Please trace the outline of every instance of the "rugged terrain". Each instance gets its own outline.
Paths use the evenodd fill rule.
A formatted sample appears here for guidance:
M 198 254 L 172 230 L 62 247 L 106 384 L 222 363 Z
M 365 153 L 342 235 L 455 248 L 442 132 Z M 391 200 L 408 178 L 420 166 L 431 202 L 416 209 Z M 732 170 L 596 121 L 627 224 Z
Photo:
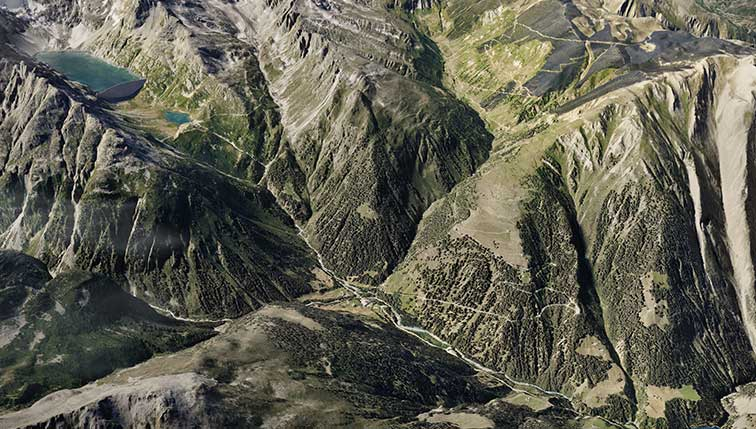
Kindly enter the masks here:
M 296 2 L 158 2 L 153 5 L 125 0 L 106 8 L 93 1 L 59 8 L 56 2 L 42 3 L 44 19 L 73 29 L 42 33 L 40 21 L 29 24 L 36 43 L 28 52 L 51 46 L 83 48 L 127 67 L 149 80 L 140 98 L 144 106 L 187 109 L 198 120 L 172 140 L 176 147 L 233 175 L 264 183 L 290 215 L 302 225 L 329 265 L 365 283 L 375 283 L 383 279 L 404 255 L 424 210 L 464 177 L 469 176 L 487 156 L 492 137 L 473 110 L 458 100 L 440 84 L 442 60 L 434 46 L 410 24 L 408 17 L 376 4 Z M 357 44 L 343 43 L 366 31 L 371 35 Z M 355 251 L 370 246 L 371 252 Z
M 744 1 L 640 0 L 395 1 L 381 0 L 140 0 L 84 1 L 36 0 L 0 13 L 0 245 L 36 258 L 7 253 L 28 273 L 0 294 L 7 325 L 16 327 L 14 352 L 0 350 L 9 390 L 37 383 L 31 394 L 2 405 L 16 408 L 52 390 L 67 387 L 27 409 L 0 417 L 8 425 L 224 426 L 599 427 L 681 428 L 714 425 L 748 427 L 756 368 L 756 276 L 753 243 L 753 157 L 756 140 L 756 12 Z M 153 304 L 165 314 L 200 319 L 179 322 L 154 313 L 122 316 L 161 332 L 149 344 L 140 336 L 85 340 L 108 343 L 103 354 L 140 341 L 145 351 L 113 361 L 96 374 L 67 373 L 64 382 L 45 378 L 42 361 L 77 348 L 77 330 L 49 330 L 50 296 L 78 296 L 60 317 L 102 317 L 75 303 L 91 283 L 128 309 Z M 144 90 L 131 102 L 111 106 L 33 59 L 35 52 L 78 48 L 148 79 Z M 190 113 L 191 122 L 176 127 L 160 119 L 168 109 Z M 213 334 L 209 321 L 234 318 L 220 335 L 186 348 Z M 167 351 L 171 352 L 87 385 L 82 384 Z M 51 339 L 73 344 L 64 351 L 43 350 Z M 310 305 L 267 304 L 299 298 Z
M 682 427 L 716 423 L 725 417 L 718 399 L 753 377 L 752 330 L 752 272 L 747 207 L 749 147 L 753 140 L 755 66 L 751 49 L 741 44 L 663 30 L 667 22 L 622 16 L 586 5 L 554 2 L 478 3 L 472 19 L 465 2 L 448 2 L 417 16 L 448 59 L 447 85 L 466 95 L 497 135 L 490 159 L 474 177 L 462 183 L 426 213 L 407 258 L 382 288 L 420 324 L 479 361 L 517 378 L 568 394 L 575 403 L 621 421 L 634 420 L 638 425 Z M 539 20 L 545 13 L 552 17 L 547 27 Z M 594 13 L 581 15 L 586 7 Z

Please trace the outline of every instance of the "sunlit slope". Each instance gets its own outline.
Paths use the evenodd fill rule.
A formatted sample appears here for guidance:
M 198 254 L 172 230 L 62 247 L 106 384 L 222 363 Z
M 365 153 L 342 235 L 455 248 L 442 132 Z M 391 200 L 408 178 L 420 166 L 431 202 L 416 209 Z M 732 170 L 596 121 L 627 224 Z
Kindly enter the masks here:
M 619 421 L 633 420 L 643 427 L 715 424 L 724 415 L 718 399 L 751 377 L 754 366 L 749 338 L 752 288 L 748 232 L 752 221 L 737 196 L 744 183 L 736 159 L 744 159 L 755 106 L 735 96 L 756 89 L 750 50 L 720 40 L 659 31 L 664 27 L 642 19 L 582 14 L 581 5 L 540 2 L 444 2 L 416 13 L 419 24 L 437 42 L 445 57 L 445 81 L 478 110 L 496 137 L 491 156 L 475 176 L 461 183 L 426 212 L 408 256 L 383 288 L 422 325 L 478 359 L 519 379 L 566 393 L 575 404 Z M 530 18 L 537 15 L 550 17 L 539 22 Z M 532 88 L 547 88 L 537 97 Z

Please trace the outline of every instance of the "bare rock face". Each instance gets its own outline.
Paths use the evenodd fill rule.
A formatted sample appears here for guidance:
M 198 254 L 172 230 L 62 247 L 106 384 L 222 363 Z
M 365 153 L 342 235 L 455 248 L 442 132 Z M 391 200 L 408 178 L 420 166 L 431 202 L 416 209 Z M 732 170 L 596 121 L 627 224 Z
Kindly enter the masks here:
M 729 415 L 727 423 L 722 427 L 728 429 L 743 429 L 753 427 L 756 423 L 756 385 L 750 383 L 738 387 L 737 391 L 723 398 L 722 403 Z
M 90 385 L 74 390 L 63 390 L 48 396 L 36 403 L 33 407 L 12 416 L 3 418 L 3 423 L 9 427 L 79 428 L 92 427 L 112 427 L 115 423 L 119 427 L 159 427 L 172 428 L 195 427 L 218 427 L 223 417 L 210 415 L 211 408 L 207 396 L 215 385 L 215 381 L 193 373 L 186 373 L 145 379 L 123 385 L 106 385 L 94 386 Z
M 756 104 L 734 94 L 755 91 L 756 76 L 753 57 L 708 59 L 683 72 L 670 74 L 638 89 L 633 107 L 608 106 L 600 115 L 599 123 L 581 129 L 584 134 L 562 142 L 565 152 L 561 167 L 576 204 L 588 244 L 591 264 L 609 338 L 618 348 L 619 359 L 633 376 L 636 392 L 645 392 L 648 399 L 638 405 L 648 420 L 664 417 L 673 425 L 715 422 L 719 416 L 715 400 L 753 377 L 754 366 L 752 352 L 754 345 L 751 271 L 748 238 L 752 220 L 742 199 L 750 182 L 741 162 L 747 162 Z M 594 151 L 598 141 L 606 142 L 603 156 Z M 597 191 L 596 183 L 611 183 L 606 192 Z M 642 224 L 639 219 L 656 219 L 650 224 Z
M 652 16 L 661 22 L 670 29 L 687 31 L 698 36 L 709 36 L 713 37 L 745 40 L 752 43 L 756 38 L 756 22 L 753 11 L 747 1 L 732 1 L 706 0 L 699 2 L 693 2 L 685 0 L 643 0 L 639 1 L 626 1 L 621 9 L 642 16 Z
M 651 22 L 662 26 L 666 29 L 689 33 L 699 37 L 711 37 L 725 39 L 736 39 L 753 43 L 756 37 L 756 23 L 753 12 L 747 1 L 731 1 L 709 0 L 696 1 L 684 0 L 633 0 L 603 1 L 599 2 L 584 0 L 575 0 L 574 3 L 586 14 L 629 18 L 633 20 Z
M 133 293 L 179 314 L 218 317 L 236 316 L 273 299 L 287 299 L 310 290 L 308 283 L 316 260 L 297 235 L 292 223 L 267 191 L 226 176 L 138 132 L 129 129 L 127 125 L 52 75 L 47 75 L 26 63 L 3 60 L 0 76 L 4 90 L 0 110 L 0 172 L 2 186 L 0 208 L 0 241 L 3 247 L 25 251 L 43 260 L 54 273 L 73 267 L 108 274 Z

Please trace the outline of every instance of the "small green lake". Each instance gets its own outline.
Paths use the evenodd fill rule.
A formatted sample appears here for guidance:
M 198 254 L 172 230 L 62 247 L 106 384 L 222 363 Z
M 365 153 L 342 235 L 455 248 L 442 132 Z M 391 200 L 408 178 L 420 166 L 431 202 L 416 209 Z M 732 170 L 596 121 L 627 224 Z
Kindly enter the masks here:
M 36 59 L 48 65 L 71 80 L 84 84 L 95 92 L 100 92 L 117 85 L 137 80 L 140 78 L 133 74 L 129 70 L 115 66 L 86 53 L 78 51 L 50 51 L 38 53 Z
M 168 111 L 164 113 L 164 118 L 170 122 L 179 125 L 191 122 L 190 114 L 179 112 Z

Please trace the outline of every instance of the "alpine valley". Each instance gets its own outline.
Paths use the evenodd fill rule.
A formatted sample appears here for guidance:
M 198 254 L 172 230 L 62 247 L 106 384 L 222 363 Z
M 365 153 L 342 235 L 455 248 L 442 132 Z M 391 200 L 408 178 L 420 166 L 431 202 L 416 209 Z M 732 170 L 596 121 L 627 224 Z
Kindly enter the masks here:
M 599 429 L 756 428 L 756 3 L 752 0 L 0 0 L 0 428 L 540 428 Z

